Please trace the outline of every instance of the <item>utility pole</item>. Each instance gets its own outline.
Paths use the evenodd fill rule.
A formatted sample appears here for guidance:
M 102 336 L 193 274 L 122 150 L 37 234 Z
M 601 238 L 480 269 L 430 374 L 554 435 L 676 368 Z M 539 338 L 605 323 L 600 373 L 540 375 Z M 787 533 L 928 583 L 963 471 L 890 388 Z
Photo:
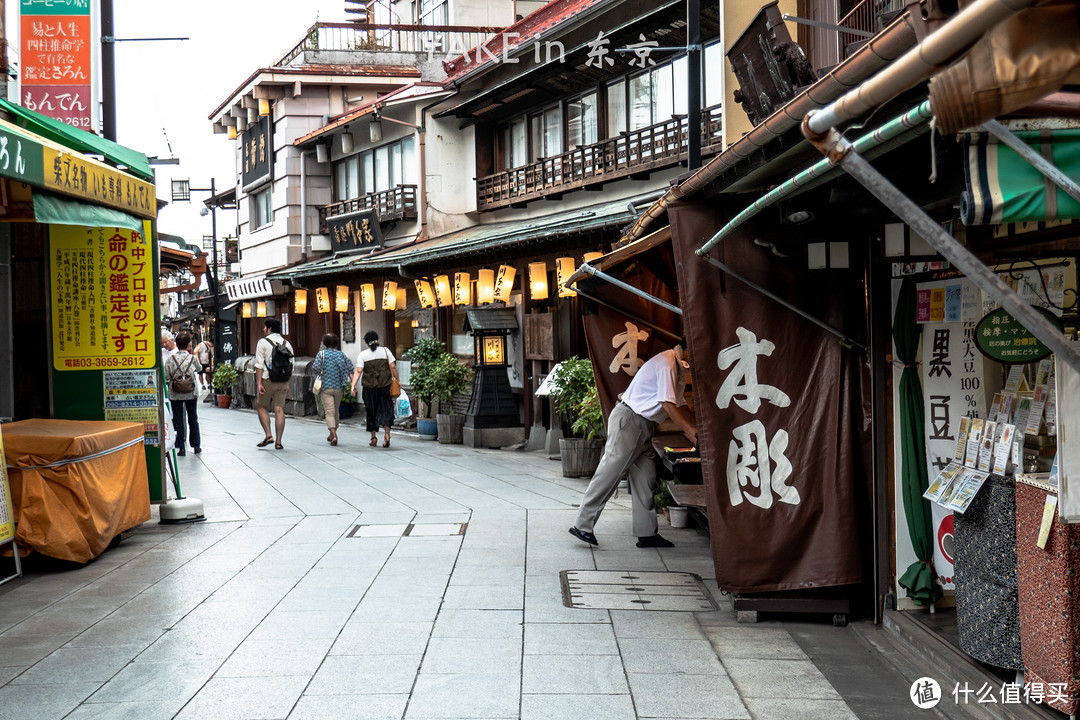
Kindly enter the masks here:
M 688 86 L 688 148 L 687 169 L 691 171 L 698 169 L 701 165 L 702 106 L 701 83 L 701 63 L 702 49 L 700 33 L 700 0 L 687 0 L 687 50 L 688 70 L 687 74 Z

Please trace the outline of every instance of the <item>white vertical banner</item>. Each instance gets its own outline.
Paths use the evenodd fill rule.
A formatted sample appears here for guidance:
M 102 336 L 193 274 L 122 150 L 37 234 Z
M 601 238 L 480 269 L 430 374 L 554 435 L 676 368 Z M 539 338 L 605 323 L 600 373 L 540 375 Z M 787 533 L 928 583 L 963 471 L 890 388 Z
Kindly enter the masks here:
M 925 431 L 928 476 L 930 483 L 952 458 L 955 450 L 960 417 L 987 417 L 983 372 L 983 357 L 976 347 L 974 339 L 976 320 L 965 318 L 962 322 L 930 323 L 923 326 L 921 374 L 923 386 Z M 953 589 L 953 514 L 936 504 L 932 504 L 934 540 L 934 565 L 943 588 Z

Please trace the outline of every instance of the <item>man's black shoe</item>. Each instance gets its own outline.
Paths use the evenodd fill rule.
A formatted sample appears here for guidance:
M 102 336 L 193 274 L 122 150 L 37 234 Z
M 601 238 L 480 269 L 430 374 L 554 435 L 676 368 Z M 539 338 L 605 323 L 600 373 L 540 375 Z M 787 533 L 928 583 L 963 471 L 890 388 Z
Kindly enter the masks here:
M 674 547 L 674 543 L 664 538 L 661 535 L 657 534 L 649 537 L 638 538 L 636 545 L 639 548 L 667 548 Z
M 187 451 L 183 448 L 179 448 L 181 449 L 178 449 L 177 454 L 179 456 L 185 456 Z
M 571 527 L 568 532 L 584 542 L 594 546 L 598 545 L 598 541 L 593 533 L 579 530 L 575 527 Z

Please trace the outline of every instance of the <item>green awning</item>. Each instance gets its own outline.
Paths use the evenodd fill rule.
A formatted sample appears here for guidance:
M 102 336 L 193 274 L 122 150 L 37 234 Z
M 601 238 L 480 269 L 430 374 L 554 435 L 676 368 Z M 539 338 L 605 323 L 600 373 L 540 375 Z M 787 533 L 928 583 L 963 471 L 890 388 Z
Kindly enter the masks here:
M 59 224 L 92 227 L 115 227 L 132 229 L 140 233 L 144 232 L 142 220 L 125 212 L 102 206 L 66 198 L 35 189 L 33 196 L 33 201 L 36 222 L 44 224 Z
M 982 133 L 965 135 L 967 155 L 965 166 L 966 191 L 961 195 L 960 215 L 965 225 L 993 225 L 1009 223 L 1072 219 L 1080 218 L 1080 205 L 1017 153 L 991 136 Z M 1013 132 L 1015 136 L 1036 150 L 1070 178 L 1080 177 L 1080 129 L 1048 129 L 1044 130 Z
M 12 103 L 0 97 L 0 108 L 14 116 L 13 122 L 18 126 L 79 152 L 101 155 L 114 164 L 123 168 L 132 174 L 145 180 L 153 182 L 153 174 L 147 157 L 142 153 L 91 133 L 73 127 L 63 122 Z

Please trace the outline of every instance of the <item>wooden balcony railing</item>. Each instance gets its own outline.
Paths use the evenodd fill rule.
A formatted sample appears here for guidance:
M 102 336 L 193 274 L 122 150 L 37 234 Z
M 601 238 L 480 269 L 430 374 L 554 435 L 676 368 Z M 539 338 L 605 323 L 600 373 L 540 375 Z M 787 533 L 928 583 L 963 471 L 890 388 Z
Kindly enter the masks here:
M 323 206 L 319 210 L 320 233 L 327 234 L 326 219 L 335 217 L 362 210 L 374 210 L 377 221 L 381 223 L 417 217 L 417 185 L 400 185 L 389 190 L 368 194 L 360 197 Z
M 683 115 L 668 121 L 634 131 L 587 146 L 581 146 L 556 156 L 477 179 L 477 204 L 479 210 L 490 210 L 632 176 L 643 176 L 656 170 L 676 165 L 687 157 L 687 120 Z M 711 154 L 719 151 L 721 142 L 721 113 L 718 105 L 703 112 L 702 139 L 702 154 Z
M 412 25 L 388 25 L 341 23 L 315 23 L 295 45 L 274 63 L 275 67 L 287 66 L 305 52 L 333 52 L 356 51 L 427 53 L 443 58 L 448 54 L 460 54 L 462 49 L 474 48 L 484 43 L 503 28 L 495 27 Z
M 874 33 L 880 32 L 879 17 L 891 12 L 902 10 L 904 6 L 903 0 L 861 0 L 836 24 L 840 27 Z M 838 32 L 841 51 L 850 45 L 867 39 L 857 34 Z M 844 57 L 843 53 L 839 57 Z

